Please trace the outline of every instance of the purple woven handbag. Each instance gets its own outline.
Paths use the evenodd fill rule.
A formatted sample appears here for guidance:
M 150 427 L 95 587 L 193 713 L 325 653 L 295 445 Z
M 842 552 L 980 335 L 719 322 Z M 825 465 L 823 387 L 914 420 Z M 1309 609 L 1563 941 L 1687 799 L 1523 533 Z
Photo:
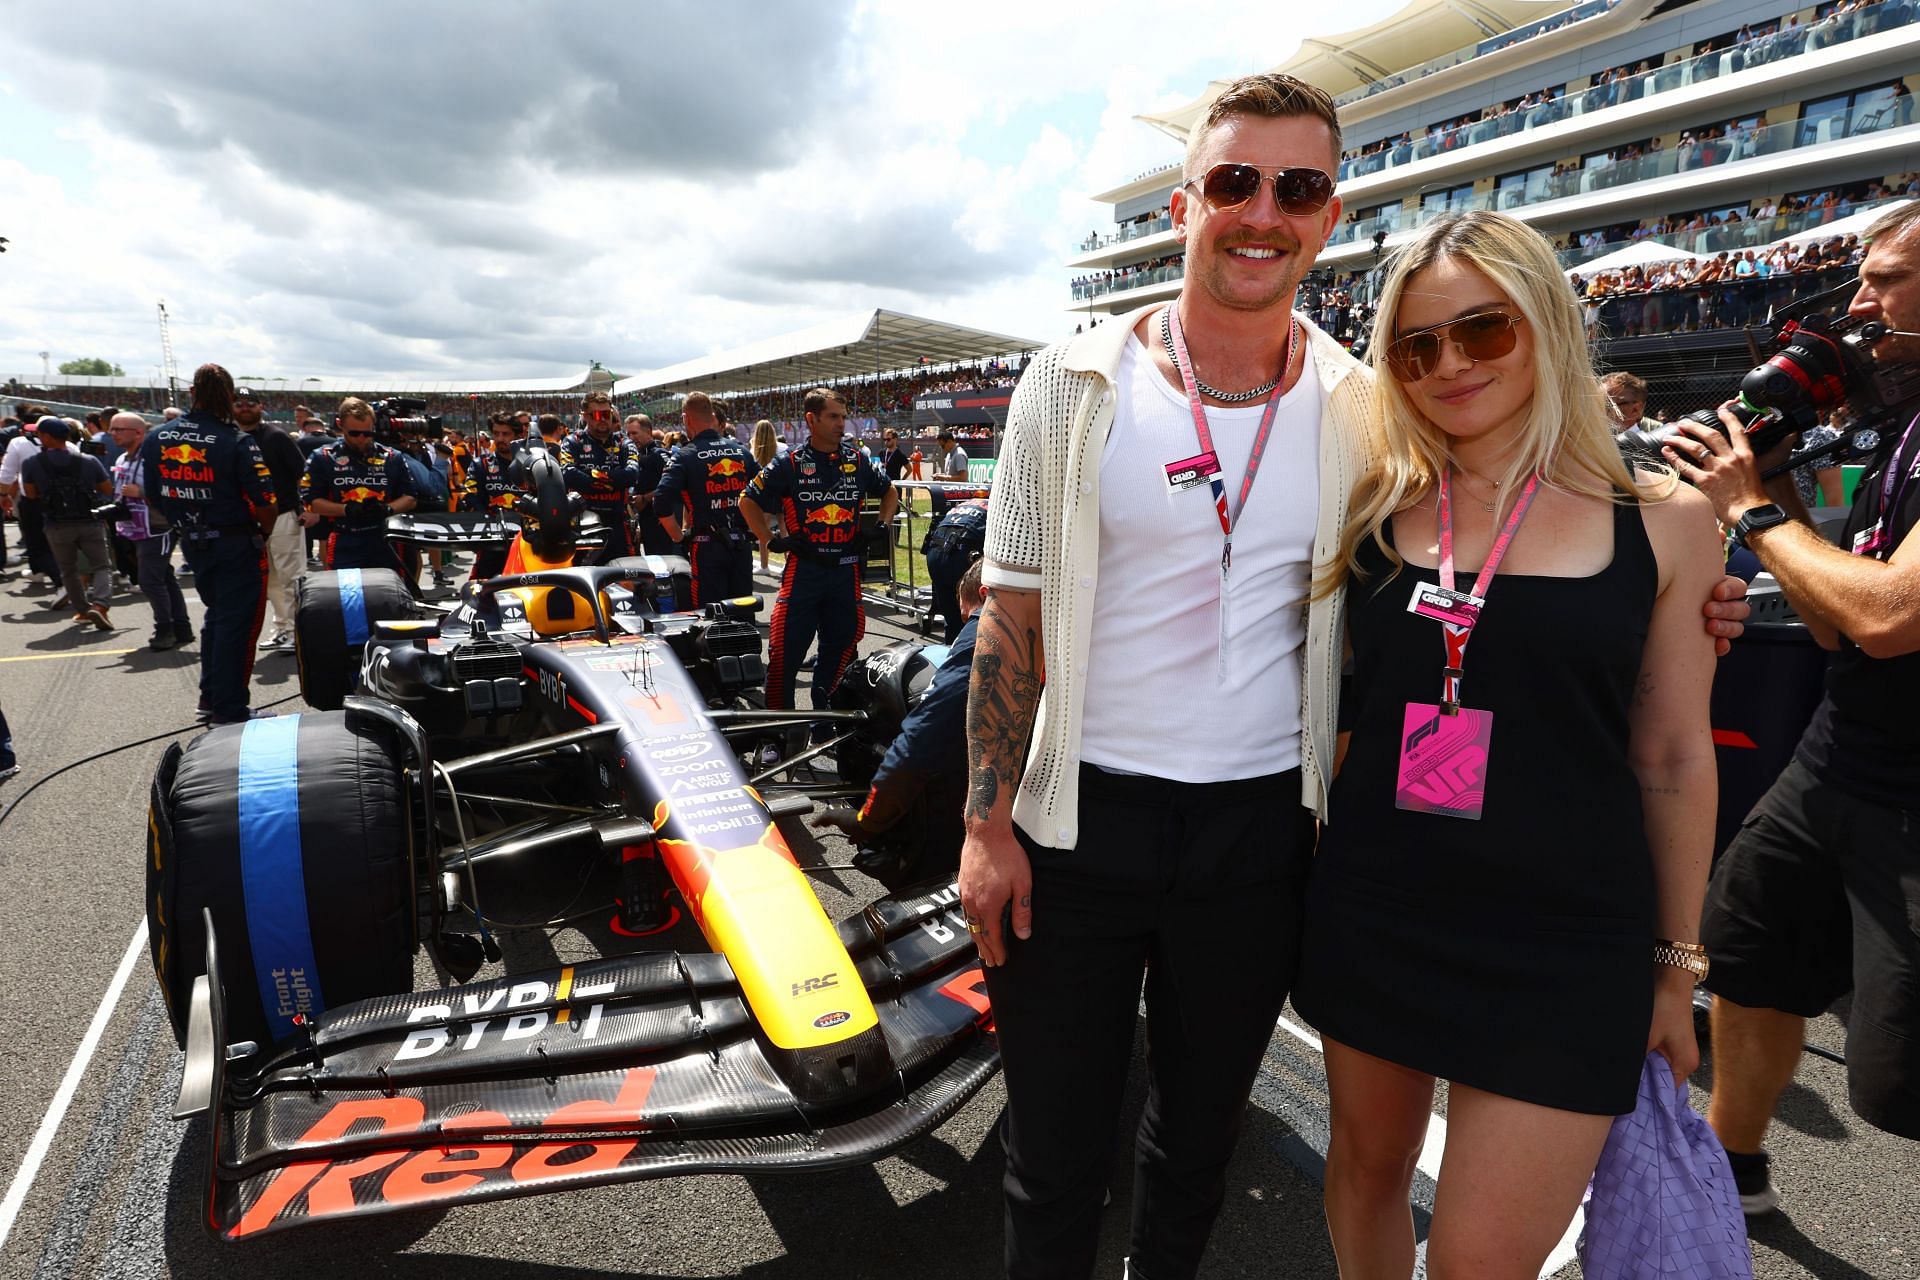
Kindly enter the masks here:
M 1667 1059 L 1652 1052 L 1644 1065 L 1634 1112 L 1616 1118 L 1591 1180 L 1578 1252 L 1585 1280 L 1650 1280 L 1683 1277 L 1705 1280 L 1752 1280 L 1751 1257 L 1737 1191 L 1724 1150 L 1705 1120 L 1688 1106 L 1685 1082 L 1675 1083 Z

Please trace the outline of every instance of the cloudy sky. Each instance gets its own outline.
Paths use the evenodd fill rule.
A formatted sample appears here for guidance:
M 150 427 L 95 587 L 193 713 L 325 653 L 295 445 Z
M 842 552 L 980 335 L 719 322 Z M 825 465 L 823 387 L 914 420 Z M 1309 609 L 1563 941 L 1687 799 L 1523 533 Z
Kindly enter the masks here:
M 1132 117 L 1188 100 L 1207 82 L 1282 62 L 1305 36 L 1359 27 L 1397 9 L 1401 0 L 1353 0 L 1332 28 L 1301 25 L 1320 5 L 1211 0 L 1159 5 L 1083 0 L 791 0 L 548 4 L 514 0 L 286 5 L 195 0 L 0 0 L 0 236 L 0 376 L 38 377 L 42 362 L 98 355 L 144 377 L 161 365 L 154 302 L 167 301 L 179 366 L 216 358 L 244 376 L 536 377 L 582 370 L 591 359 L 628 375 L 877 305 L 1048 341 L 1072 328 L 1064 258 L 1104 211 L 1086 197 L 1175 157 L 1175 144 Z

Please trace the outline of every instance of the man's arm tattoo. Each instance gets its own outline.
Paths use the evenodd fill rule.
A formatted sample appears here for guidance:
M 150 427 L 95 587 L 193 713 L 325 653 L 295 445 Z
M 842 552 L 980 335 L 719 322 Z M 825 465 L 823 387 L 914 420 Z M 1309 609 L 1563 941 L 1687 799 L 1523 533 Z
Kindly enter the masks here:
M 970 778 L 966 817 L 985 821 L 998 798 L 1002 782 L 1018 779 L 1044 679 L 1039 660 L 1039 635 L 1032 627 L 1017 635 L 1011 631 L 990 605 L 978 633 L 967 716 Z

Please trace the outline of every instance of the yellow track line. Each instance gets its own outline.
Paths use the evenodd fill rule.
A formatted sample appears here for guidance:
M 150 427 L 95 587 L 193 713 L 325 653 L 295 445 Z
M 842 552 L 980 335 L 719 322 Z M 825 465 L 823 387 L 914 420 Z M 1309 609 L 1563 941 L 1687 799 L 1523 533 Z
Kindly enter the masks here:
M 78 650 L 68 653 L 0 657 L 0 663 L 9 663 L 83 657 L 115 656 L 138 652 L 137 648 L 126 648 L 103 650 Z

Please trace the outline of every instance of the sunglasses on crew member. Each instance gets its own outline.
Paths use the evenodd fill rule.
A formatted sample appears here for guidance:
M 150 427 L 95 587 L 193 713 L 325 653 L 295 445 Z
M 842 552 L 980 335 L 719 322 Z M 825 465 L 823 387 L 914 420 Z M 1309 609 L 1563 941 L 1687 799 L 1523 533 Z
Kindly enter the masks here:
M 1182 186 L 1197 186 L 1203 199 L 1214 211 L 1229 211 L 1239 208 L 1255 198 L 1267 176 L 1260 167 L 1242 163 L 1223 163 L 1210 168 L 1199 178 L 1186 180 Z M 1310 215 L 1322 211 L 1333 197 L 1334 181 L 1325 171 L 1306 167 L 1276 169 L 1271 175 L 1276 203 L 1282 213 L 1292 216 Z
M 371 438 L 375 433 L 370 429 L 352 430 L 354 429 L 343 429 L 342 435 L 348 438 Z
M 1391 373 L 1399 382 L 1410 383 L 1424 379 L 1438 366 L 1445 341 L 1453 343 L 1465 358 L 1475 362 L 1500 358 L 1512 352 L 1517 344 L 1517 327 L 1525 317 L 1503 310 L 1495 309 L 1477 313 L 1399 336 L 1386 348 L 1385 355 Z

